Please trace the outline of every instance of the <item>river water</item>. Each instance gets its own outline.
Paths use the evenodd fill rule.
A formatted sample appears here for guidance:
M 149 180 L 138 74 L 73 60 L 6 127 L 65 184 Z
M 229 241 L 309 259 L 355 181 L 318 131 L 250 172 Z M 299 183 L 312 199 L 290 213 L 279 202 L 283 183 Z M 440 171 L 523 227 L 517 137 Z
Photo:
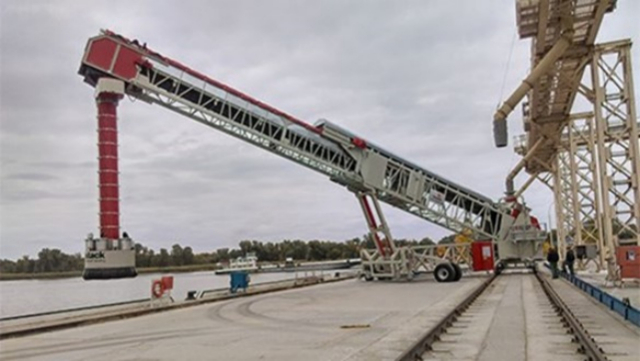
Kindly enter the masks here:
M 0 317 L 7 317 L 53 311 L 149 298 L 152 280 L 160 278 L 161 274 L 144 274 L 134 278 L 114 280 L 100 280 L 84 281 L 81 277 L 50 280 L 34 280 L 0 281 Z M 174 274 L 174 288 L 171 296 L 176 300 L 184 300 L 188 291 L 198 291 L 229 287 L 230 275 L 215 275 L 213 271 L 206 272 L 180 273 Z M 264 273 L 262 274 L 251 274 L 250 283 L 254 284 L 289 279 L 296 277 L 296 273 Z M 299 272 L 298 277 L 304 276 L 304 272 Z M 322 272 L 316 271 L 317 276 Z

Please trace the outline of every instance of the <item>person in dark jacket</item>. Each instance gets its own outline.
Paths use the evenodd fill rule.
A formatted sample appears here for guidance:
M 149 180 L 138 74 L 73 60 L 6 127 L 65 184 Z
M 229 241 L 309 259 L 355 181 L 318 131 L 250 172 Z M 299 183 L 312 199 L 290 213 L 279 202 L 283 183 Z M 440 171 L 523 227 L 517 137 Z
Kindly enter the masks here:
M 551 267 L 552 274 L 552 278 L 554 279 L 558 278 L 558 269 L 559 255 L 557 251 L 554 247 L 550 247 L 547 256 L 547 260 L 549 263 Z
M 573 276 L 574 274 L 574 269 L 575 255 L 571 247 L 567 247 L 567 251 L 565 257 L 564 267 L 566 272 Z

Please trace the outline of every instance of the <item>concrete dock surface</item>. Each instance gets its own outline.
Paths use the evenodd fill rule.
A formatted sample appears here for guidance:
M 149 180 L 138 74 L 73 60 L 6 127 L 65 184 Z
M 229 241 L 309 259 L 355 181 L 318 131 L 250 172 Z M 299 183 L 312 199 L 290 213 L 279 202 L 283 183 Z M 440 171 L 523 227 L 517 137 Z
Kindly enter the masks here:
M 459 318 L 433 346 L 433 350 L 423 354 L 424 361 L 447 361 L 451 360 L 488 361 L 506 360 L 511 361 L 583 361 L 585 356 L 577 352 L 578 347 L 549 300 L 535 276 L 529 273 L 500 275 Z M 568 282 L 562 279 L 554 279 L 549 281 L 553 289 L 557 292 L 603 349 L 611 361 L 640 361 L 640 330 L 611 312 Z M 550 278 L 546 271 L 540 271 Z
M 0 360 L 141 360 L 394 360 L 418 340 L 485 280 L 485 276 L 465 277 L 457 283 L 439 283 L 426 275 L 412 282 L 369 282 L 353 279 L 225 300 L 126 319 L 8 339 L 0 341 Z M 423 357 L 427 360 L 449 360 L 570 361 L 583 359 L 570 335 L 533 274 L 524 272 L 500 275 L 459 318 Z M 628 323 L 563 279 L 554 279 L 549 282 L 612 361 L 640 360 L 640 329 Z
M 109 304 L 69 310 L 10 318 L 0 320 L 0 339 L 21 336 L 28 334 L 74 327 L 87 324 L 104 322 L 109 320 L 126 318 L 187 307 L 239 297 L 245 297 L 250 295 L 274 292 L 326 282 L 335 282 L 356 277 L 353 272 L 343 272 L 334 276 L 328 275 L 321 277 L 311 276 L 250 285 L 246 290 L 231 294 L 228 287 L 201 291 L 197 299 L 191 300 L 176 300 L 168 294 L 157 300 L 146 299 L 118 304 Z
M 487 278 L 481 277 L 469 277 L 455 283 L 437 283 L 429 275 L 423 279 L 400 283 L 351 280 L 235 299 L 127 319 L 22 337 L 0 341 L 0 359 L 7 360 L 255 360 L 386 360 L 394 359 L 451 310 Z

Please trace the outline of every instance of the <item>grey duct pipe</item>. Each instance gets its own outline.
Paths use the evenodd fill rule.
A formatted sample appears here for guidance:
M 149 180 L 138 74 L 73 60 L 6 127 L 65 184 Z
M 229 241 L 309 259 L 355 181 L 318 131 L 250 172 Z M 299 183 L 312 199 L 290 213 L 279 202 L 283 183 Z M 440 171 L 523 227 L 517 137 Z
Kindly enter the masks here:
M 535 175 L 531 175 L 529 178 L 519 189 L 513 196 L 514 198 L 519 199 L 527 188 L 531 185 L 536 178 L 536 176 Z
M 514 196 L 515 192 L 514 180 L 518 173 L 524 168 L 525 164 L 543 143 L 545 139 L 541 136 L 532 147 L 528 150 L 526 154 L 517 164 L 507 176 L 506 181 L 506 196 Z
M 508 143 L 508 135 L 506 119 L 508 116 L 540 77 L 547 73 L 550 68 L 572 43 L 573 31 L 571 30 L 565 32 L 560 38 L 541 60 L 521 84 L 494 114 L 493 128 L 494 134 L 494 140 L 496 147 L 505 147 Z

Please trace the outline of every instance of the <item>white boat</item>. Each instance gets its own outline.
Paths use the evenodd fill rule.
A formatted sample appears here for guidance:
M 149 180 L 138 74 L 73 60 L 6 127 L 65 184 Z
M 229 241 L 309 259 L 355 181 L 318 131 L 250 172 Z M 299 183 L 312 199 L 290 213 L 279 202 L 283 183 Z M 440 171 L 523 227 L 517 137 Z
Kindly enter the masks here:
M 257 272 L 259 268 L 257 263 L 258 259 L 255 255 L 255 253 L 249 253 L 244 257 L 239 257 L 234 260 L 231 260 L 228 268 L 219 269 L 215 271 L 215 274 L 227 274 L 236 271 L 243 271 L 251 273 Z

